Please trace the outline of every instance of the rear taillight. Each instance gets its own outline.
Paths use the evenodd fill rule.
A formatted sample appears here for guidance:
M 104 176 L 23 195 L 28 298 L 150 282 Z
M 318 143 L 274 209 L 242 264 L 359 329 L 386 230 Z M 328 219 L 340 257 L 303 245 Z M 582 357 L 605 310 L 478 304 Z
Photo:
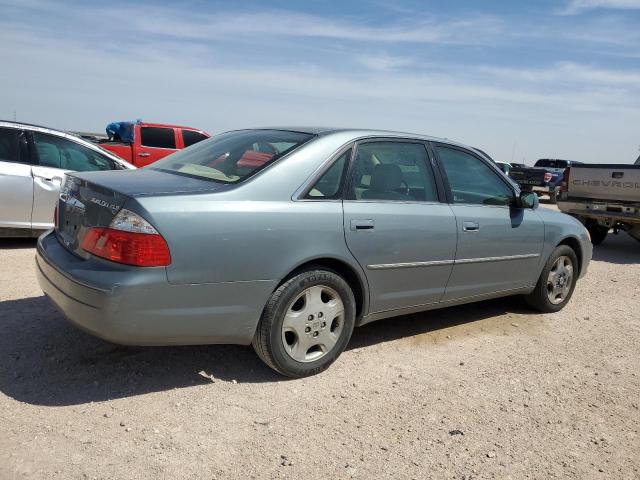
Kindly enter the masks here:
M 170 251 L 166 242 L 156 229 L 140 216 L 123 208 L 112 221 L 109 227 L 95 227 L 88 230 L 83 239 L 81 245 L 82 249 L 96 256 L 118 263 L 143 267 L 166 266 L 171 263 Z
M 553 174 L 549 172 L 546 172 L 544 175 L 544 182 L 547 183 L 553 178 Z

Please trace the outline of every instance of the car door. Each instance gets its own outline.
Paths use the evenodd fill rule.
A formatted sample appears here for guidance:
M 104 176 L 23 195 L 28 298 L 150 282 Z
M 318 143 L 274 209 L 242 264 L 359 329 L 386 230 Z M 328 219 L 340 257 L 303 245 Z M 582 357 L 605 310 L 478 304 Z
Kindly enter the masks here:
M 384 312 L 439 302 L 442 296 L 453 265 L 456 240 L 456 222 L 450 207 L 445 203 L 441 203 L 434 169 L 425 144 L 417 141 L 377 139 L 359 142 L 356 147 L 345 198 L 343 204 L 345 238 L 349 249 L 366 273 L 370 295 L 370 313 Z
M 22 130 L 11 128 L 0 128 L 0 228 L 7 228 L 30 229 L 33 197 L 33 180 L 29 161 L 26 137 Z
M 134 162 L 138 167 L 142 167 L 152 163 L 176 151 L 176 132 L 174 128 L 167 127 L 139 126 L 139 134 L 136 139 L 137 149 L 136 158 Z
M 513 290 L 535 284 L 544 238 L 544 225 L 538 214 L 532 209 L 525 209 L 515 206 L 515 191 L 504 176 L 493 166 L 469 150 L 445 144 L 433 144 L 443 173 L 451 206 L 456 218 L 458 237 L 455 264 L 443 300 L 452 300 L 501 291 Z
M 45 229 L 53 227 L 53 213 L 65 173 L 71 171 L 92 171 L 111 170 L 119 168 L 115 161 L 105 155 L 67 138 L 39 132 L 31 132 L 34 157 L 32 169 L 33 177 L 33 200 L 32 229 Z

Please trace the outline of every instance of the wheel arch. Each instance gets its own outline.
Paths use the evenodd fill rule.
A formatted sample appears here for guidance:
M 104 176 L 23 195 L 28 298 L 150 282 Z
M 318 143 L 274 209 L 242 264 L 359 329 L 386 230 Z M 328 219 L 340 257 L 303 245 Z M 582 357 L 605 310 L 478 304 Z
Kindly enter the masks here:
M 368 292 L 366 278 L 359 272 L 357 268 L 346 261 L 338 258 L 325 256 L 306 260 L 298 265 L 281 278 L 274 291 L 287 280 L 302 271 L 312 268 L 325 268 L 333 271 L 342 276 L 349 285 L 354 295 L 356 306 L 356 325 L 358 325 L 365 312 L 368 307 Z
M 565 245 L 571 248 L 575 253 L 577 257 L 578 261 L 578 276 L 580 276 L 583 265 L 583 257 L 584 253 L 579 239 L 572 236 L 568 236 L 563 239 L 557 244 L 555 248 L 560 246 Z

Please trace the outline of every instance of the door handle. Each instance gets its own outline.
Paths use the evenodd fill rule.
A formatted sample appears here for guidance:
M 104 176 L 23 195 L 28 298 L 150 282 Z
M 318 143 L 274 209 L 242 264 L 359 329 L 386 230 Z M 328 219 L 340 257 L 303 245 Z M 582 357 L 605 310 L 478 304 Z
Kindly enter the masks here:
M 374 220 L 370 219 L 352 219 L 350 223 L 350 228 L 355 231 L 358 230 L 374 230 Z
M 62 178 L 58 177 L 47 177 L 35 174 L 34 173 L 34 177 L 47 182 L 61 183 L 62 182 Z
M 479 223 L 472 221 L 464 221 L 463 224 L 463 231 L 468 232 L 475 232 L 479 231 Z
M 138 153 L 138 156 L 141 157 L 149 157 L 150 155 L 151 154 L 146 152 L 145 152 Z

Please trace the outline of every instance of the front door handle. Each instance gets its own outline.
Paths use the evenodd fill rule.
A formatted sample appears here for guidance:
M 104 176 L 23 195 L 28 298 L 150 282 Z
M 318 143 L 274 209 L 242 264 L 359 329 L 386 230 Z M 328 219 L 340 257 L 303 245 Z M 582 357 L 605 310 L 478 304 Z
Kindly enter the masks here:
M 149 157 L 150 155 L 151 154 L 146 152 L 145 152 L 138 153 L 138 156 L 141 157 Z
M 370 219 L 352 219 L 350 223 L 350 228 L 355 231 L 358 230 L 374 230 L 374 220 Z
M 463 224 L 463 231 L 468 232 L 474 232 L 479 231 L 479 223 L 472 221 L 464 221 Z
M 62 183 L 62 179 L 61 177 L 51 176 L 51 177 L 34 174 L 34 177 L 46 182 L 58 183 Z

